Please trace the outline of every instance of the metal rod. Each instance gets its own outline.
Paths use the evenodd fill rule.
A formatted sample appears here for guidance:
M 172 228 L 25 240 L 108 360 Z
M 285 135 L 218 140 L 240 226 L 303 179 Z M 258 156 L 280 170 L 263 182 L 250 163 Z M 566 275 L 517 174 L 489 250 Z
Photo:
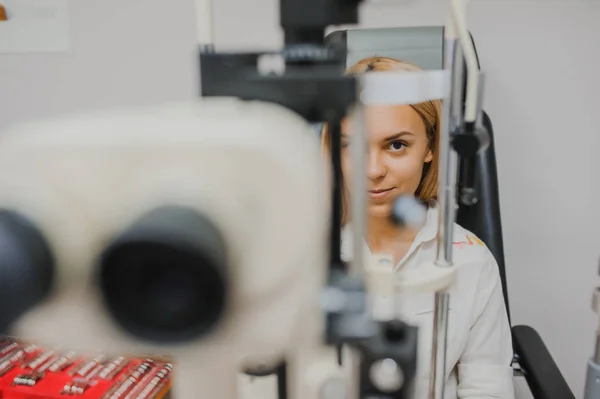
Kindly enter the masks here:
M 464 119 L 466 123 L 475 123 L 477 118 L 477 109 L 479 77 L 479 68 L 477 56 L 473 43 L 466 24 L 466 17 L 467 6 L 470 0 L 450 0 L 450 8 L 452 36 L 457 37 L 461 45 L 464 57 L 461 57 L 461 62 L 464 62 L 467 70 L 466 81 L 465 112 Z
M 366 127 L 364 106 L 358 101 L 353 110 L 351 128 L 352 128 L 350 150 L 351 148 L 352 170 L 351 203 L 351 215 L 353 252 L 352 261 L 350 267 L 351 274 L 358 276 L 363 276 L 364 270 L 364 243 L 367 226 L 367 168 Z M 362 83 L 360 77 L 357 81 L 357 92 L 362 93 Z
M 439 206 L 438 223 L 438 243 L 436 261 L 437 266 L 450 266 L 452 257 L 452 234 L 455 217 L 456 162 L 457 164 L 456 154 L 451 147 L 451 134 L 460 125 L 462 116 L 462 75 L 463 68 L 460 47 L 457 39 L 448 39 L 445 45 L 445 69 L 451 71 L 451 98 L 443 102 L 442 119 L 440 134 L 440 157 L 439 161 L 440 169 L 438 176 L 438 202 Z
M 483 127 L 483 107 L 485 92 L 485 73 L 480 71 L 479 73 L 478 94 L 477 121 L 476 125 L 479 127 Z
M 339 119 L 334 119 L 327 122 L 329 130 L 329 142 L 331 159 L 333 170 L 333 184 L 331 232 L 330 233 L 331 240 L 330 245 L 330 263 L 329 261 L 330 270 L 342 270 L 341 253 L 341 238 L 342 216 L 342 202 L 343 182 L 341 164 L 341 123 Z
M 349 359 L 351 375 L 350 385 L 347 394 L 346 399 L 362 399 L 361 384 L 361 368 L 362 358 L 361 354 L 359 350 L 353 347 L 349 346 L 347 354 L 348 354 L 347 358 Z
M 367 142 L 367 131 L 364 105 L 358 100 L 351 111 L 351 136 L 350 153 L 352 162 L 351 205 L 352 245 L 352 259 L 350 265 L 350 274 L 361 279 L 364 277 L 364 242 L 366 234 L 367 224 Z M 350 367 L 352 379 L 348 394 L 348 399 L 361 399 L 360 389 L 361 373 L 361 353 L 354 348 L 349 348 Z M 363 84 L 360 77 L 356 81 L 357 93 L 362 93 Z
M 448 292 L 439 292 L 435 294 L 435 304 L 434 315 L 432 355 L 432 378 L 430 382 L 430 393 L 429 397 L 432 399 L 442 399 L 444 396 L 446 367 L 446 354 L 449 305 L 450 297 Z
M 277 385 L 278 399 L 288 399 L 287 378 L 287 366 L 286 362 L 284 362 L 278 366 L 276 371 L 277 381 Z
M 462 94 L 463 60 L 458 41 L 455 37 L 448 37 L 445 46 L 444 69 L 451 71 L 451 95 L 449 100 L 444 101 L 442 113 L 442 122 L 440 134 L 440 170 L 438 184 L 438 200 L 439 204 L 438 227 L 438 243 L 436 261 L 438 267 L 452 267 L 452 245 L 456 203 L 455 190 L 457 179 L 457 157 L 451 146 L 451 135 L 460 124 L 462 117 Z M 434 320 L 432 341 L 432 376 L 429 389 L 429 399 L 443 399 L 446 375 L 446 359 L 447 337 L 450 295 L 446 292 L 438 292 L 435 296 Z
M 478 201 L 476 186 L 476 169 L 478 166 L 478 159 L 481 153 L 489 147 L 490 142 L 490 138 L 489 134 L 484 133 L 485 129 L 483 126 L 483 114 L 482 110 L 483 106 L 484 86 L 483 82 L 484 76 L 484 72 L 478 72 L 478 94 L 476 108 L 476 117 L 475 126 L 483 131 L 472 133 L 477 135 L 480 146 L 476 154 L 465 156 L 459 156 L 459 162 L 458 166 L 459 170 L 458 184 L 457 186 L 459 191 L 458 196 L 460 205 L 468 206 L 469 207 L 475 205 Z
M 454 134 L 456 129 L 462 124 L 465 98 L 464 94 L 465 88 L 465 66 L 462 48 L 458 39 L 448 39 L 446 46 L 450 44 L 453 48 L 452 58 L 450 60 L 451 53 L 447 53 L 448 58 L 444 61 L 449 69 L 450 67 L 452 79 L 450 104 L 450 126 L 450 137 Z
M 196 16 L 197 44 L 200 45 L 203 51 L 214 51 L 214 23 L 213 4 L 213 0 L 195 0 Z
M 597 364 L 600 364 L 600 330 L 598 333 L 597 331 L 596 342 L 594 358 L 594 362 Z

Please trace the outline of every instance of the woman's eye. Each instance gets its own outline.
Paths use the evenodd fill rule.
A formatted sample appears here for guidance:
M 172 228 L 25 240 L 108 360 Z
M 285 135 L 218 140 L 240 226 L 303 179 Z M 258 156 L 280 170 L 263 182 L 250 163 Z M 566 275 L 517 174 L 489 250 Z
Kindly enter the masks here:
M 389 149 L 395 151 L 399 151 L 406 147 L 405 143 L 404 143 L 400 141 L 394 141 L 389 144 Z

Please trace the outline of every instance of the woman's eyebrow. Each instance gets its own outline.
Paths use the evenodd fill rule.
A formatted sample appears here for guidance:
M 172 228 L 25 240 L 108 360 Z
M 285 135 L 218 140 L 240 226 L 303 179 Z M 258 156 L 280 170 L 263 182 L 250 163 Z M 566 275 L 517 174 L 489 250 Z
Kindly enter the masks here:
M 396 140 L 404 136 L 410 135 L 413 136 L 415 134 L 409 131 L 401 131 L 385 138 L 384 141 L 391 141 Z

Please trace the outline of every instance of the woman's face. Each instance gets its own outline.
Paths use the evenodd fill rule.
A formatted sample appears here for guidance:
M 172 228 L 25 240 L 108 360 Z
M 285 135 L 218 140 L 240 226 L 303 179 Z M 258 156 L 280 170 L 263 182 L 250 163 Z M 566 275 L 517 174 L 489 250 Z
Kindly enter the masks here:
M 395 199 L 402 195 L 414 195 L 421 180 L 424 163 L 431 162 L 433 155 L 429 147 L 425 125 L 419 114 L 411 107 L 407 105 L 385 106 L 368 106 L 365 110 L 367 133 L 367 142 L 368 212 L 371 217 L 390 217 Z M 349 120 L 345 120 L 342 124 L 342 169 L 344 177 L 344 184 L 352 191 L 351 150 L 349 146 L 352 140 Z

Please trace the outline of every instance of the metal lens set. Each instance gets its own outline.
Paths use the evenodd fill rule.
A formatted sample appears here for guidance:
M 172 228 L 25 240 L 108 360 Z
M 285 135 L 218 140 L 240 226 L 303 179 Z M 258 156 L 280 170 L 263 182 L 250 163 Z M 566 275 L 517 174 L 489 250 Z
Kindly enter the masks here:
M 76 396 L 82 399 L 161 399 L 170 393 L 173 364 L 164 360 L 121 356 L 111 357 L 105 355 L 85 356 L 72 352 L 63 352 L 55 350 L 49 350 L 33 345 L 6 339 L 0 346 L 0 399 L 58 399 Z

